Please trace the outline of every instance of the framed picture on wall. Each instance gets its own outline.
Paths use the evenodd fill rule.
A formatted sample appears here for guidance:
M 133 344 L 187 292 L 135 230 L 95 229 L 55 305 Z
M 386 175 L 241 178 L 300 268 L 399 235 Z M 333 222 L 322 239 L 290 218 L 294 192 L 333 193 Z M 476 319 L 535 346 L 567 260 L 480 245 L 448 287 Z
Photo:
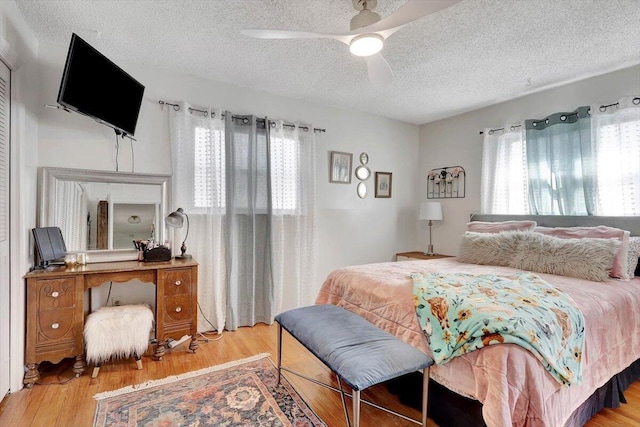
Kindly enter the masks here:
M 392 190 L 392 172 L 375 172 L 375 198 L 391 198 Z
M 352 157 L 352 153 L 339 152 L 335 151 L 330 151 L 330 176 L 329 183 L 342 183 L 351 184 Z

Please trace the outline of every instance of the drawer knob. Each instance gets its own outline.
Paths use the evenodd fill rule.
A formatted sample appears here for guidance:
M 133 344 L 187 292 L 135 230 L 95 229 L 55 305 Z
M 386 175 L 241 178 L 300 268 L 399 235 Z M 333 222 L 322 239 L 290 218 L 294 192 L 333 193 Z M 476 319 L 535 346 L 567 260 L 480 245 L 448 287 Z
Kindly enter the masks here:
M 182 282 L 180 281 L 182 280 L 176 280 L 175 283 L 176 286 L 180 286 Z
M 60 323 L 53 323 L 51 326 L 52 329 L 58 329 L 60 325 L 58 324 Z
M 180 307 L 178 307 L 174 310 L 178 313 L 180 313 L 182 310 L 182 308 Z
M 59 292 L 55 291 L 50 295 L 54 298 L 57 298 L 59 296 Z

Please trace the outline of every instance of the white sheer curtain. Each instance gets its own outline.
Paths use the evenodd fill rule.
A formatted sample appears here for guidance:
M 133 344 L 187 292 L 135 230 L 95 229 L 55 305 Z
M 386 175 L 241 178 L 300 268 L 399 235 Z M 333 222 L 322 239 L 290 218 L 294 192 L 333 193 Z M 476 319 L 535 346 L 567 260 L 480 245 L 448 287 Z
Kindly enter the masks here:
M 228 174 L 225 164 L 229 154 L 225 148 L 225 124 L 219 110 L 208 111 L 207 117 L 196 111 L 190 112 L 187 103 L 179 103 L 180 111 L 170 111 L 173 175 L 173 194 L 172 209 L 183 208 L 190 218 L 190 231 L 186 249 L 199 263 L 198 300 L 204 314 L 214 325 L 215 330 L 221 331 L 224 327 L 233 328 L 238 325 L 227 325 L 229 273 L 226 263 L 228 249 L 224 241 L 228 226 L 226 216 L 229 187 Z M 316 293 L 313 284 L 314 271 L 315 179 L 315 153 L 316 135 L 311 125 L 287 126 L 281 121 L 275 121 L 270 125 L 269 162 L 268 174 L 270 178 L 272 211 L 271 228 L 271 256 L 274 287 L 272 297 L 274 313 L 312 303 Z M 184 235 L 183 230 L 177 230 L 173 242 L 177 249 Z M 212 329 L 200 315 L 197 328 L 201 331 Z M 247 260 L 238 259 L 236 254 L 232 254 L 238 266 L 247 266 Z
M 73 181 L 58 181 L 56 185 L 56 200 L 54 216 L 54 223 L 60 228 L 67 248 L 75 251 L 87 249 L 87 228 L 86 224 L 87 218 L 86 194 L 85 190 L 81 184 Z
M 313 285 L 315 251 L 315 157 L 316 135 L 311 125 L 285 126 L 282 121 L 277 121 L 271 129 L 270 140 L 271 174 L 273 206 L 272 225 L 272 244 L 273 272 L 275 285 L 275 312 L 279 312 L 313 303 L 315 296 L 315 289 Z
M 591 130 L 595 157 L 596 181 L 596 207 L 598 215 L 625 215 L 636 216 L 640 215 L 640 96 L 620 99 L 616 104 L 606 107 L 591 105 Z
M 523 123 L 518 125 L 506 125 L 500 130 L 484 129 L 481 186 L 481 213 L 490 214 L 496 213 L 505 214 L 528 214 L 529 210 L 528 199 L 528 188 L 525 135 Z
M 226 308 L 226 274 L 224 232 L 225 169 L 224 124 L 219 110 L 208 110 L 206 115 L 197 111 L 191 112 L 187 103 L 179 103 L 180 111 L 170 110 L 170 128 L 173 167 L 172 188 L 173 194 L 171 211 L 181 206 L 189 216 L 190 230 L 187 242 L 187 253 L 191 254 L 199 263 L 198 282 L 198 300 L 201 310 L 198 315 L 198 331 L 212 330 L 212 326 L 203 318 L 202 313 L 213 324 L 213 328 L 220 332 L 224 328 Z M 173 246 L 177 249 L 184 236 L 185 229 L 179 229 L 174 232 Z

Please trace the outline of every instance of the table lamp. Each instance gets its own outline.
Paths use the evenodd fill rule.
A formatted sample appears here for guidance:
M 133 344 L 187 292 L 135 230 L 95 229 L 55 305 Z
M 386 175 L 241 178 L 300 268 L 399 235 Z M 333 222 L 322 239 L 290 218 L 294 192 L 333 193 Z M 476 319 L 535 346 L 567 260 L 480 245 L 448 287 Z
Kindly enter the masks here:
M 173 228 L 183 228 L 185 218 L 186 218 L 187 230 L 183 241 L 181 247 L 181 255 L 176 255 L 175 258 L 178 259 L 188 259 L 192 256 L 186 253 L 186 245 L 185 243 L 187 239 L 189 231 L 189 219 L 187 215 L 182 208 L 178 208 L 177 210 L 169 214 L 165 219 L 165 224 Z
M 442 207 L 440 202 L 423 202 L 420 207 L 419 220 L 428 220 L 429 232 L 429 240 L 428 251 L 423 255 L 432 256 L 436 255 L 433 250 L 432 237 L 432 225 L 434 220 L 443 220 Z

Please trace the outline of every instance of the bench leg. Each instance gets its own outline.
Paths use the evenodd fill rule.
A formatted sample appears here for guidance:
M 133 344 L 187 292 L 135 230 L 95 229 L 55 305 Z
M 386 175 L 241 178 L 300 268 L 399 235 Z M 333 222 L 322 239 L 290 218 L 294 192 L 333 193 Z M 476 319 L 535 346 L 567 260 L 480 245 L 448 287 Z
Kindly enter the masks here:
M 352 395 L 353 407 L 353 411 L 354 427 L 359 427 L 360 425 L 360 390 L 353 390 Z
M 281 376 L 282 354 L 282 327 L 280 323 L 278 323 L 277 336 L 277 347 L 278 345 L 277 354 L 277 368 L 278 366 L 277 384 L 279 385 L 281 381 Z
M 427 415 L 428 409 L 428 396 L 429 388 L 430 368 L 428 367 L 423 369 L 423 387 L 422 410 L 422 426 L 427 427 L 428 423 L 428 419 Z
M 351 426 L 350 420 L 347 408 L 344 390 L 342 384 L 340 377 L 336 375 L 340 389 L 341 397 L 343 405 L 343 409 L 345 414 L 345 417 L 347 424 L 348 427 L 352 427 Z

